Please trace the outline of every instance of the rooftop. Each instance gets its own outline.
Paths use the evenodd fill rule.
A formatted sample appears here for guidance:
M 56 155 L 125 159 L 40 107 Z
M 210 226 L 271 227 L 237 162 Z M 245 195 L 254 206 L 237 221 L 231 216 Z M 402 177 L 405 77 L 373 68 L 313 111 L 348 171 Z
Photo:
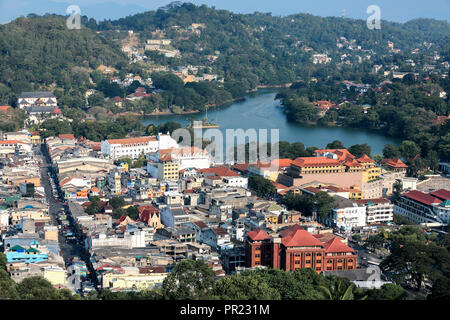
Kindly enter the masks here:
M 440 203 L 443 201 L 439 199 L 428 194 L 415 190 L 413 190 L 402 195 L 413 200 L 419 202 L 428 206 L 434 204 Z

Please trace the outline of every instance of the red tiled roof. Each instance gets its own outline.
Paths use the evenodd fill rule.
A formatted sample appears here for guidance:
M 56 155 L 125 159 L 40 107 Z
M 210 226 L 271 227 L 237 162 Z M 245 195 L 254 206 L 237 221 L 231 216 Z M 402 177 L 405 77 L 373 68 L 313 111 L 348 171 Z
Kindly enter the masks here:
M 147 208 L 142 211 L 137 220 L 145 223 L 148 224 L 149 221 L 153 216 L 154 215 L 159 213 L 159 210 L 151 206 L 147 206 L 150 207 L 154 208 L 152 209 L 147 209 Z
M 157 140 L 155 136 L 146 136 L 142 137 L 127 138 L 121 139 L 109 139 L 107 140 L 109 144 L 119 144 L 126 145 L 139 143 L 143 143 L 151 141 L 155 141 Z
M 411 199 L 426 205 L 430 205 L 434 203 L 439 203 L 443 202 L 439 199 L 422 192 L 415 190 L 414 190 L 404 194 L 402 195 Z
M 407 168 L 408 166 L 402 162 L 399 158 L 394 158 L 392 159 L 384 159 L 380 162 L 383 164 L 385 164 L 390 167 L 397 168 Z
M 339 160 L 332 159 L 325 157 L 299 157 L 294 160 L 292 164 L 299 167 L 316 167 L 334 165 L 340 165 L 340 164 Z
M 326 152 L 332 153 L 337 155 L 338 159 L 336 160 L 342 161 L 355 158 L 355 156 L 350 153 L 347 149 L 317 149 L 319 150 L 315 150 L 315 154 L 322 154 Z
M 430 191 L 430 195 L 431 195 L 440 199 L 445 200 L 450 200 L 450 191 L 445 189 L 439 189 L 439 190 L 431 192 Z
M 0 106 L 0 111 L 7 111 L 11 110 L 11 106 Z
M 208 228 L 208 226 L 202 221 L 194 221 L 196 222 L 192 222 L 199 227 L 201 229 Z
M 445 123 L 449 118 L 450 120 L 450 115 L 448 116 L 438 116 L 433 120 L 431 120 L 431 123 L 436 124 L 441 124 Z
M 290 164 L 294 161 L 291 159 L 276 159 L 269 162 L 263 162 L 259 161 L 255 164 L 249 164 L 249 166 L 255 166 L 259 168 L 271 168 L 277 170 L 280 168 L 284 168 L 290 166 Z
M 325 243 L 324 244 L 325 248 L 325 252 L 354 252 L 354 250 L 348 246 L 343 243 L 342 242 L 341 240 L 336 237 L 334 237 L 334 238 Z
M 270 237 L 266 232 L 259 228 L 258 229 L 248 232 L 247 235 L 251 240 L 255 241 L 259 241 L 266 240 L 270 239 Z
M 50 113 L 55 114 L 62 114 L 62 111 L 57 107 Z
M 212 229 L 215 234 L 218 235 L 227 235 L 228 233 L 224 228 L 220 227 L 216 228 L 214 228 Z
M 231 167 L 236 170 L 241 172 L 245 172 L 250 164 L 248 163 L 244 163 L 240 164 L 236 164 Z M 252 165 L 254 165 L 253 163 Z
M 292 227 L 281 231 L 280 234 L 282 237 L 281 241 L 284 246 L 289 247 L 295 246 L 298 247 L 319 246 L 323 247 L 323 244 L 319 240 L 312 236 L 312 235 L 297 224 Z
M 21 141 L 15 140 L 0 140 L 0 144 L 28 144 L 26 143 Z
M 352 161 L 345 161 L 344 164 L 345 166 L 350 167 L 361 167 L 361 164 L 357 161 L 354 159 L 350 160 Z
M 61 139 L 75 139 L 75 138 L 73 134 L 60 134 L 59 137 Z
M 288 188 L 288 187 L 282 184 L 272 181 L 271 182 L 277 190 L 281 189 L 283 190 Z
M 239 174 L 235 172 L 224 166 L 218 166 L 220 167 L 216 167 L 201 169 L 199 169 L 198 172 L 203 173 L 212 173 L 220 177 L 226 177 L 235 176 L 239 176 Z
M 320 192 L 322 191 L 318 188 L 312 187 L 307 187 L 303 188 L 303 189 L 311 192 L 315 194 Z
M 345 189 L 340 187 L 332 186 L 327 186 L 323 188 L 326 189 L 327 189 L 334 192 L 344 192 L 349 191 Z
M 359 161 L 361 163 L 374 163 L 375 161 L 370 158 L 370 157 L 365 154 L 363 156 L 356 160 Z
M 159 212 L 159 210 L 153 206 L 151 205 L 140 205 L 142 206 L 138 206 L 138 210 L 140 214 L 145 210 L 149 210 L 151 212 Z

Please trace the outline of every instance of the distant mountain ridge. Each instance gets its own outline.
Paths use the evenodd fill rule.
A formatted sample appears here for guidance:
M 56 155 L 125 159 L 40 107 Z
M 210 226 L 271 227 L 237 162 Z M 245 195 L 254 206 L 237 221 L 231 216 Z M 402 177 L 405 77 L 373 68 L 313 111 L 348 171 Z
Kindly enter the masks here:
M 17 0 L 13 1 L 4 1 L 5 3 L 0 4 L 0 23 L 8 22 L 20 16 L 26 16 L 29 14 L 33 14 L 42 15 L 48 13 L 52 14 L 65 15 L 68 7 L 74 3 L 70 2 L 58 2 L 46 0 L 32 1 Z M 112 2 L 105 2 L 101 3 L 94 3 L 86 5 L 79 5 L 81 10 L 81 14 L 97 20 L 116 19 L 141 12 L 146 11 L 146 8 L 132 4 L 123 5 Z

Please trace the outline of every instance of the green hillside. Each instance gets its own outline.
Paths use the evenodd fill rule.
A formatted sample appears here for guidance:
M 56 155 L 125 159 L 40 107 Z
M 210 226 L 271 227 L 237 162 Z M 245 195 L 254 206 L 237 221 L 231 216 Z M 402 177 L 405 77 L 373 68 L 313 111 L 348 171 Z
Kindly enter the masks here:
M 73 30 L 67 29 L 64 18 L 52 16 L 45 17 L 20 18 L 8 24 L 0 26 L 0 103 L 13 103 L 16 95 L 23 91 L 60 88 L 69 91 L 75 89 L 82 91 L 89 86 L 89 73 L 101 64 L 119 67 L 126 64 L 127 60 L 118 47 L 89 29 Z

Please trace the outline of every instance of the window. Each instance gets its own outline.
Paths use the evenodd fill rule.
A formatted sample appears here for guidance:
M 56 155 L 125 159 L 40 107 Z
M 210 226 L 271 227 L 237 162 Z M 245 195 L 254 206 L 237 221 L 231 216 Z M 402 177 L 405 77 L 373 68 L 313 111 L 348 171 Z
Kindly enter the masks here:
M 316 260 L 316 263 L 321 263 L 321 260 Z
M 293 263 L 298 264 L 300 264 L 300 262 L 301 261 L 297 260 Z
M 309 264 L 310 262 L 311 264 L 311 260 L 306 260 L 305 263 Z

